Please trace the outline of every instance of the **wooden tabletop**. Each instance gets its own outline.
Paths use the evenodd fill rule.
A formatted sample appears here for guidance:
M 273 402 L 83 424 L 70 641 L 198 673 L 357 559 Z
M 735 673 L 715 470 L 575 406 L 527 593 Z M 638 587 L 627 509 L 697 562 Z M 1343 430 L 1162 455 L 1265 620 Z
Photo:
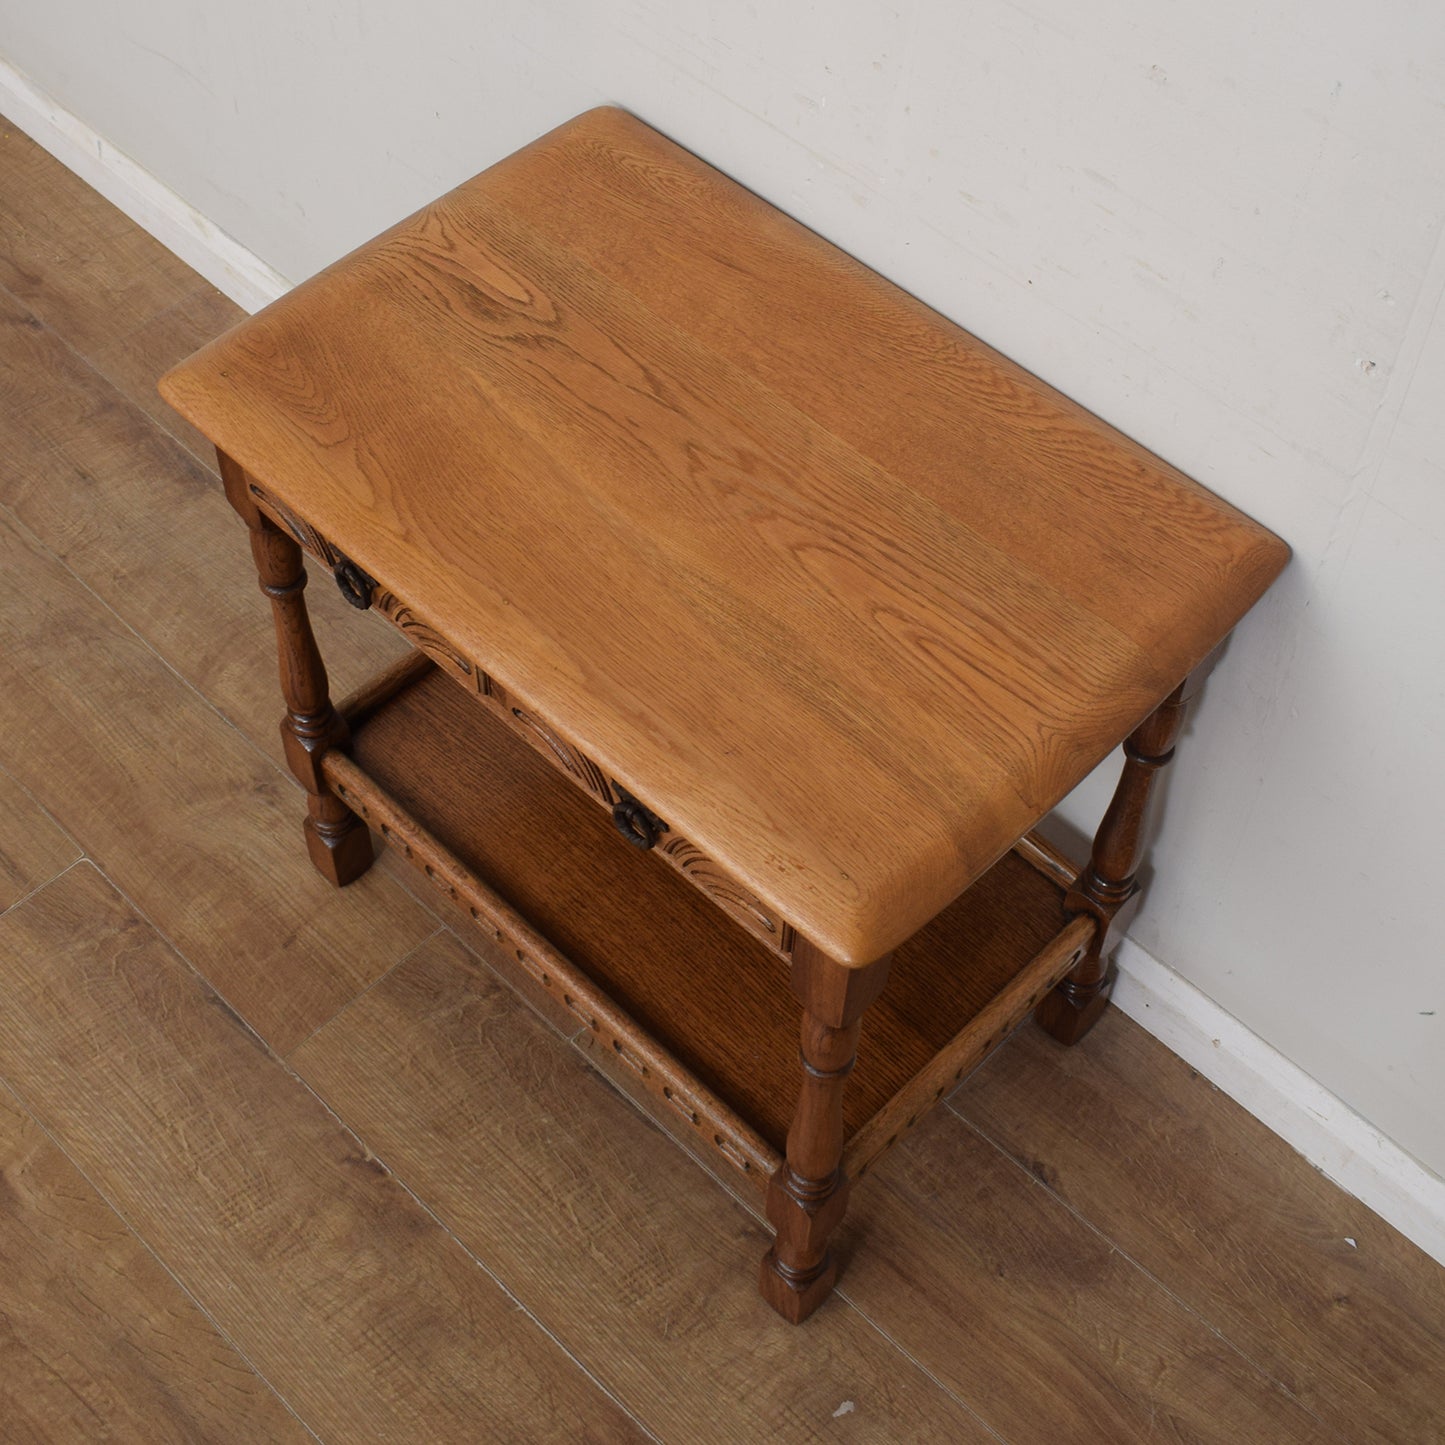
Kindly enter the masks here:
M 1215 646 L 1285 565 L 1289 549 L 1274 535 L 948 321 L 622 111 L 601 108 L 581 116 L 465 184 L 218 339 L 163 379 L 166 399 L 260 480 L 644 801 L 836 958 L 859 964 L 885 953 L 940 910 L 1064 795 Z

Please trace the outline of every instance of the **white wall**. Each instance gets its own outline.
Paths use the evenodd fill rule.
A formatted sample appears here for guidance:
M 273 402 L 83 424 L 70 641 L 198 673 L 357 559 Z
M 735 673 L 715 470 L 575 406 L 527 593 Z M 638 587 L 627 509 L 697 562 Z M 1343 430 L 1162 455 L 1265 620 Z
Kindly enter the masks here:
M 186 0 L 0 0 L 0 55 L 285 275 L 298 279 L 433 195 L 573 113 L 602 100 L 618 101 L 952 316 L 1286 536 L 1298 558 L 1271 595 L 1239 630 L 1195 717 L 1168 797 L 1152 892 L 1134 937 L 1435 1170 L 1445 1174 L 1445 960 L 1435 915 L 1435 831 L 1445 806 L 1445 497 L 1445 19 L 1434 1 L 1169 4 L 1156 0 L 918 0 L 905 4 L 621 0 L 363 5 L 357 0 L 261 0 L 225 7 Z M 1065 809 L 1077 821 L 1097 811 L 1106 785 L 1095 779 Z

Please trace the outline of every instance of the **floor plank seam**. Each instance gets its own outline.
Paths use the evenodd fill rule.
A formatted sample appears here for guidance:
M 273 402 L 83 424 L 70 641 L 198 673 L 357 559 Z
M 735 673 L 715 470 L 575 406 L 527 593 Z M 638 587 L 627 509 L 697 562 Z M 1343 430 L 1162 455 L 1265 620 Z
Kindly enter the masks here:
M 63 1145 L 59 1139 L 33 1111 L 23 1096 L 8 1077 L 0 1076 L 0 1085 L 15 1103 L 34 1123 L 50 1144 L 112 1213 L 205 1320 L 221 1341 L 225 1343 L 318 1445 L 323 1445 L 321 1437 L 299 1413 L 287 1398 L 270 1380 L 241 1346 L 220 1324 L 167 1263 L 148 1238 L 136 1228 L 123 1209 L 119 1207 Z
M 94 358 L 81 349 L 66 335 L 34 311 L 27 301 L 5 286 L 0 285 L 0 297 L 8 300 L 30 317 L 89 372 L 100 379 L 126 405 L 143 417 L 165 437 L 210 473 L 219 488 L 219 474 L 214 453 L 197 453 L 181 433 L 174 431 L 157 417 L 146 411 L 124 390 L 119 381 Z M 193 301 L 198 292 L 193 293 L 151 314 L 109 344 L 112 348 L 121 349 L 142 331 L 171 316 Z
M 44 802 L 29 788 L 7 769 L 0 767 L 0 772 L 9 780 L 12 785 L 25 795 L 40 813 L 84 856 L 84 851 L 79 842 L 59 821 Z
M 1132 1267 L 1199 1323 L 1258 1375 L 1312 1418 L 1329 1437 L 1343 1445 L 1353 1445 L 1269 1369 L 1227 1335 L 1217 1324 L 1176 1292 L 1069 1201 L 1052 1188 L 1021 1160 L 965 1115 L 950 1098 L 946 1103 L 947 1109 L 967 1128 L 1004 1158 Z
M 439 923 L 436 928 L 413 946 L 407 949 L 379 974 L 344 1003 L 302 1039 L 292 1046 L 286 1054 L 277 1054 L 288 1066 L 296 1053 L 368 996 L 374 990 L 410 959 L 423 947 L 447 930 Z
M 504 988 L 556 1037 L 571 1045 L 587 1030 L 583 1024 L 571 1033 L 565 1033 L 499 970 L 492 965 L 485 951 L 469 939 L 473 930 L 460 917 L 453 922 L 438 904 L 434 888 L 422 886 L 421 876 L 412 868 L 386 869 L 387 875 L 429 917 L 437 923 L 437 931 L 449 934 L 458 944 L 490 977 Z
M 76 867 L 88 863 L 95 866 L 89 856 L 83 853 L 59 872 L 32 887 L 7 907 L 0 911 L 0 920 L 15 912 L 40 893 L 66 876 Z
M 238 739 L 301 797 L 305 794 L 300 783 L 284 765 L 269 754 L 247 730 L 213 701 L 142 633 L 107 601 L 7 505 L 0 502 L 0 512 L 22 538 L 66 574 L 79 589 L 123 629 Z M 68 828 L 58 824 L 66 834 L 88 853 L 84 840 L 76 838 Z
M 266 1055 L 277 1062 L 284 1071 L 295 1076 L 285 1059 L 278 1053 L 245 1016 L 207 976 L 175 941 L 134 898 L 88 855 L 65 870 L 66 875 L 82 864 L 89 864 L 104 882 L 174 955 L 194 977 L 205 991 L 219 1001 L 223 1008 L 251 1038 L 255 1045 Z
M 0 283 L 0 297 L 10 302 L 53 338 L 63 348 L 79 361 L 86 370 L 99 377 L 131 406 L 136 406 L 121 390 L 114 380 L 64 334 L 37 312 L 27 299 Z M 161 317 L 174 311 L 185 302 L 177 302 L 147 317 L 110 344 L 121 347 L 142 329 Z M 26 410 L 33 410 L 38 402 Z
M 770 1229 L 765 1213 L 760 1206 L 734 1189 L 702 1159 L 694 1156 L 647 1114 L 639 1101 L 618 1086 L 604 1073 L 591 1064 L 584 1050 L 578 1049 L 592 1076 L 615 1095 L 629 1105 L 644 1125 L 654 1131 L 691 1164 L 702 1170 L 719 1189 L 765 1231 Z M 846 1288 L 846 1273 L 834 1291 L 835 1298 L 852 1310 L 885 1343 L 916 1368 L 947 1398 L 953 1401 L 998 1440 L 1009 1444 L 1004 1436 L 967 1400 L 947 1385 L 917 1359 L 859 1305 Z
M 382 1156 L 375 1153 L 362 1137 L 318 1090 L 283 1059 L 267 1048 L 273 1058 L 317 1103 L 342 1131 L 353 1139 L 366 1156 L 380 1164 L 388 1176 L 413 1202 L 505 1296 L 587 1379 L 651 1440 L 660 1445 L 667 1445 L 594 1371 L 571 1350 L 557 1332 L 538 1316 L 498 1273 L 468 1246 L 406 1180 Z
M 588 1051 L 581 1047 L 576 1041 L 588 1031 L 584 1025 L 567 1042 L 586 1065 L 590 1074 L 613 1094 L 627 1104 L 647 1127 L 652 1130 L 691 1164 L 698 1168 L 726 1195 L 740 1206 L 748 1216 L 765 1229 L 770 1228 L 761 1206 L 736 1189 L 702 1157 L 691 1154 L 684 1146 L 647 1113 L 640 1101 L 622 1088 L 592 1062 Z
M 944 1383 L 938 1376 L 901 1344 L 862 1307 L 846 1288 L 846 1275 L 840 1274 L 840 1284 L 835 1289 L 836 1296 L 847 1303 L 877 1334 L 935 1385 L 946 1397 L 953 1400 L 979 1423 L 982 1428 L 1005 1445 L 1013 1445 L 1002 1433 L 968 1401 Z

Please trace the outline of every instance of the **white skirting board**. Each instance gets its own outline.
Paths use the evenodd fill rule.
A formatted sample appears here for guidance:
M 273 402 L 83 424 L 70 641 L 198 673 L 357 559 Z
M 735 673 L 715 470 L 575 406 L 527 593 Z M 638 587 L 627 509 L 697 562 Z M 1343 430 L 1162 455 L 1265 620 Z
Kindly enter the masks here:
M 121 152 L 0 58 L 0 114 L 28 135 L 246 311 L 255 311 L 290 289 L 289 281 L 202 215 L 156 177 Z
M 1445 1265 L 1445 1182 L 1195 987 L 1126 937 L 1115 954 L 1119 974 L 1112 997 L 1114 1004 L 1272 1130 L 1342 1188 L 1355 1196 L 1427 1253 Z
M 1127 938 L 1118 951 L 1119 978 L 1113 996 L 1117 1006 L 1280 1136 L 1329 1177 L 1440 1262 L 1445 1263 L 1445 1182 L 1411 1157 L 1253 1032 Z M 0 112 L 243 308 L 253 312 L 289 289 L 286 279 L 191 207 L 178 195 L 0 60 Z

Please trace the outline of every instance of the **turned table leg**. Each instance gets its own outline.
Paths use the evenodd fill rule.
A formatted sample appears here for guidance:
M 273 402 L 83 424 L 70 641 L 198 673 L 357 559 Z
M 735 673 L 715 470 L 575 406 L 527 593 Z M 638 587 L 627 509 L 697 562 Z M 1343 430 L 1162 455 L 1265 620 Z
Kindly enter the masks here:
M 303 825 L 308 852 L 316 869 L 336 886 L 344 886 L 364 873 L 374 859 L 370 835 L 364 823 L 331 792 L 318 767 L 327 749 L 345 746 L 349 737 L 346 723 L 330 703 L 326 672 L 312 631 L 303 593 L 308 578 L 300 545 L 259 510 L 247 489 L 244 470 L 224 453 L 217 452 L 228 500 L 247 524 L 262 591 L 271 601 L 276 632 L 282 691 L 287 709 L 280 728 L 289 766 L 307 791 L 308 814 Z
M 1036 1021 L 1058 1041 L 1071 1045 L 1083 1037 L 1101 1016 L 1113 986 L 1112 952 L 1138 905 L 1137 873 L 1144 853 L 1149 802 L 1158 774 L 1170 763 L 1188 705 L 1208 666 L 1191 675 L 1133 732 L 1123 745 L 1125 760 L 1116 791 L 1096 833 L 1090 860 L 1065 896 L 1065 908 L 1070 914 L 1086 913 L 1095 917 L 1098 927 L 1092 944 L 1080 962 L 1037 1006 Z
M 837 1270 L 827 1242 L 845 1213 L 849 1183 L 840 1166 L 844 1142 L 843 1089 L 855 1060 L 861 1016 L 880 993 L 887 976 L 889 955 L 861 968 L 846 968 L 800 937 L 792 955 L 792 987 L 803 1008 L 801 1039 L 802 1082 L 797 1109 L 786 1140 L 786 1159 L 769 1183 L 766 1210 L 776 1232 L 775 1242 L 762 1261 L 759 1287 L 764 1299 L 790 1323 L 802 1322 L 824 1301 L 833 1288 Z

